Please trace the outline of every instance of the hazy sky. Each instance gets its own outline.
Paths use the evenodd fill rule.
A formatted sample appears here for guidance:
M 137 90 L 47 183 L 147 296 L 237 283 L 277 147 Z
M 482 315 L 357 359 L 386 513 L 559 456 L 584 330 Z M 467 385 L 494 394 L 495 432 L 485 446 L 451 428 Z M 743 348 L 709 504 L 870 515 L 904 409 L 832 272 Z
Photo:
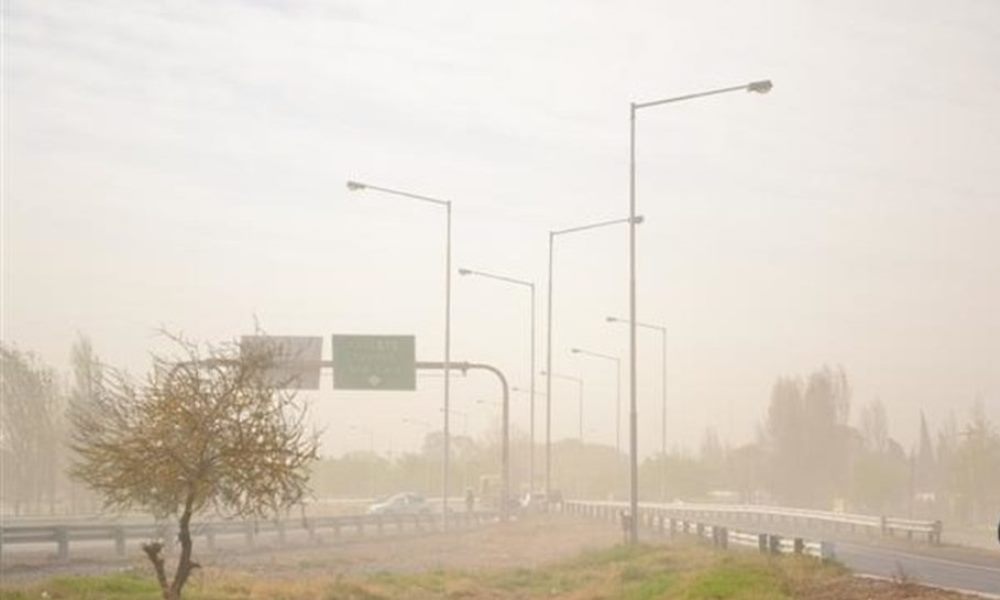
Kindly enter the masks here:
M 5 0 L 3 4 L 2 337 L 64 369 L 77 331 L 90 336 L 103 360 L 142 372 L 161 325 L 203 340 L 228 340 L 252 329 L 254 316 L 274 334 L 413 333 L 421 360 L 440 360 L 442 349 L 444 213 L 432 206 L 344 189 L 348 177 L 454 200 L 454 264 L 534 280 L 538 283 L 538 368 L 543 366 L 547 231 L 627 214 L 628 104 L 767 78 L 776 85 L 769 96 L 735 94 L 643 111 L 639 120 L 640 319 L 669 325 L 669 444 L 696 445 L 707 425 L 745 441 L 754 434 L 776 376 L 805 373 L 826 363 L 844 365 L 855 390 L 854 408 L 877 397 L 888 406 L 891 434 L 910 444 L 922 409 L 935 425 L 952 410 L 962 419 L 977 395 L 1000 421 L 1000 3 L 994 0 L 690 1 L 257 1 L 182 2 Z M 615 228 L 560 238 L 556 258 L 555 371 L 586 377 L 586 435 L 613 442 L 614 378 L 610 365 L 569 356 L 571 346 L 626 356 L 627 329 L 603 321 L 627 311 L 626 229 Z M 490 280 L 454 278 L 453 359 L 496 363 L 519 386 L 528 386 L 528 295 Z M 401 418 L 439 422 L 441 378 L 421 377 L 418 393 L 331 393 L 309 395 L 329 453 L 369 443 L 351 425 L 374 428 L 378 451 L 415 448 L 424 432 Z M 644 454 L 659 448 L 659 344 L 654 334 L 640 337 L 640 448 Z M 455 430 L 479 434 L 495 422 L 496 385 L 485 375 L 454 382 Z M 576 435 L 576 397 L 572 385 L 556 383 L 554 435 Z M 527 428 L 527 397 L 514 396 L 515 425 Z

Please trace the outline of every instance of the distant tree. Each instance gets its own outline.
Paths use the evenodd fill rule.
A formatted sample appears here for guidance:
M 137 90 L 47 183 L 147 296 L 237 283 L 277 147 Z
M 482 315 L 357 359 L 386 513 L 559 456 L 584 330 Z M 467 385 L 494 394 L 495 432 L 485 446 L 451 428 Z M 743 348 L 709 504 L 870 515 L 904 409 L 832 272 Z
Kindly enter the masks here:
M 79 335 L 71 349 L 72 381 L 70 392 L 70 399 L 72 403 L 78 405 L 89 404 L 98 397 L 102 386 L 102 370 L 101 363 L 94 351 L 90 340 L 85 336 Z
M 880 400 L 876 399 L 862 409 L 860 426 L 863 442 L 867 451 L 875 453 L 882 453 L 886 451 L 889 440 L 888 425 L 886 413 L 884 406 Z
M 713 489 L 713 480 L 715 475 L 700 458 L 677 452 L 673 452 L 666 455 L 658 454 L 645 460 L 641 465 L 639 481 L 643 487 L 640 492 L 646 491 L 643 500 L 671 500 L 680 499 L 698 501 L 705 500 Z M 621 490 L 625 481 L 620 477 L 608 477 L 609 490 L 614 490 L 619 500 L 626 497 Z M 609 449 L 613 456 L 614 449 Z
M 60 430 L 64 404 L 57 383 L 55 372 L 31 354 L 0 344 L 0 486 L 7 500 L 13 504 L 15 514 L 19 514 L 24 506 L 30 504 L 36 507 L 47 497 L 52 512 L 55 506 L 57 485 L 60 472 Z
M 773 387 L 765 429 L 769 448 L 772 491 L 783 501 L 798 505 L 828 505 L 838 490 L 846 488 L 848 462 L 847 455 L 848 430 L 846 426 L 851 394 L 846 375 L 842 369 L 823 368 L 809 375 L 804 384 L 800 379 L 779 378 Z
M 92 404 L 101 393 L 103 382 L 103 376 L 102 365 L 88 337 L 80 334 L 72 345 L 70 355 L 72 373 L 70 387 L 68 393 L 70 405 L 83 408 Z M 71 510 L 75 512 L 79 509 L 81 504 L 93 506 L 97 503 L 92 494 L 81 488 L 81 482 L 71 480 L 67 483 Z M 63 439 L 63 448 L 68 449 L 72 433 L 65 422 L 61 435 Z
M 969 422 L 963 430 L 957 433 L 958 441 L 945 464 L 948 472 L 948 480 L 950 489 L 958 495 L 960 513 L 969 521 L 977 522 L 992 516 L 989 511 L 1000 503 L 1000 434 L 987 416 L 982 401 L 976 401 L 973 406 Z
M 950 487 L 951 476 L 949 470 L 954 458 L 959 439 L 959 434 L 956 416 L 952 411 L 940 427 L 937 436 L 936 457 L 937 455 L 936 485 L 940 492 Z
M 267 517 L 300 502 L 305 494 L 309 465 L 316 457 L 318 434 L 305 431 L 305 409 L 296 404 L 292 394 L 274 387 L 267 374 L 273 360 L 265 353 L 240 355 L 234 345 L 211 347 L 203 354 L 195 344 L 174 337 L 180 350 L 180 361 L 154 355 L 154 366 L 144 381 L 136 382 L 114 370 L 91 402 L 72 406 L 73 446 L 77 457 L 71 473 L 99 493 L 108 508 L 123 510 L 134 508 L 147 510 L 159 518 L 177 518 L 180 552 L 172 579 L 168 581 L 161 541 L 144 544 L 143 549 L 153 566 L 165 600 L 177 600 L 197 563 L 192 558 L 191 518 L 209 509 L 232 516 Z
M 915 485 L 919 491 L 927 491 L 933 489 L 934 483 L 934 476 L 936 469 L 936 464 L 933 445 L 924 413 L 921 411 L 919 442 L 914 466 L 915 472 Z
M 867 511 L 879 513 L 884 513 L 897 506 L 906 498 L 911 469 L 910 462 L 901 446 L 889 436 L 887 415 L 881 400 L 875 399 L 861 409 L 859 430 L 860 442 L 852 451 L 853 463 L 851 473 L 851 495 L 858 506 Z
M 768 448 L 768 460 L 770 487 L 773 493 L 782 500 L 796 503 L 800 501 L 799 487 L 801 483 L 798 476 L 804 469 L 804 457 L 802 453 L 806 433 L 803 428 L 801 382 L 791 378 L 778 378 L 772 389 L 765 430 Z
M 700 451 L 701 459 L 711 464 L 719 465 L 725 460 L 725 450 L 714 427 L 707 427 L 704 431 Z
M 707 427 L 704 432 L 701 444 L 699 458 L 705 469 L 708 484 L 714 492 L 728 489 L 726 477 L 727 449 L 722 445 L 715 427 Z
M 739 494 L 741 503 L 752 504 L 759 502 L 759 496 L 764 488 L 761 479 L 761 475 L 765 469 L 766 455 L 764 445 L 758 442 L 738 447 L 728 453 L 728 479 Z

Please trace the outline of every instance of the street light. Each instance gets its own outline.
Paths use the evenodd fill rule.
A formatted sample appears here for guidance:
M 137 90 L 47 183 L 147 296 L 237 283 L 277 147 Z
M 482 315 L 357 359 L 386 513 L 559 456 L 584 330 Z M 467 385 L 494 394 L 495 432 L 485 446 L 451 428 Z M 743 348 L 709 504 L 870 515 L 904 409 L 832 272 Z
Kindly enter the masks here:
M 351 191 L 373 190 L 392 195 L 400 196 L 443 207 L 446 209 L 445 310 L 444 351 L 443 438 L 443 470 L 442 493 L 442 528 L 447 530 L 448 512 L 447 501 L 448 493 L 449 452 L 450 433 L 449 422 L 450 396 L 450 340 L 451 318 L 451 238 L 452 202 L 398 190 L 376 186 L 355 181 L 347 181 L 347 188 Z
M 529 466 L 529 487 L 533 492 L 535 488 L 535 419 L 536 415 L 534 399 L 535 395 L 535 355 L 536 337 L 535 328 L 536 322 L 535 299 L 535 285 L 533 281 L 523 280 L 481 271 L 462 268 L 458 269 L 460 275 L 466 276 L 470 275 L 483 277 L 511 284 L 528 288 L 530 293 L 530 425 Z
M 771 90 L 773 86 L 769 79 L 741 85 L 659 100 L 630 104 L 629 215 L 630 219 L 629 236 L 629 381 L 630 397 L 630 515 L 629 542 L 633 544 L 638 542 L 638 528 L 636 516 L 638 509 L 637 408 L 637 359 L 636 260 L 636 224 L 634 220 L 636 216 L 636 113 L 640 109 L 730 92 L 743 91 L 765 94 Z
M 621 391 L 621 372 L 620 365 L 621 361 L 620 357 L 605 354 L 577 348 L 571 348 L 571 353 L 605 360 L 612 361 L 616 364 L 616 456 L 620 454 L 620 439 L 621 421 L 620 417 Z
M 661 335 L 661 357 L 662 361 L 661 372 L 661 387 L 662 399 L 661 422 L 661 453 L 664 459 L 666 459 L 667 421 L 667 331 L 665 326 L 640 322 L 636 322 L 636 326 L 644 328 L 659 331 Z M 628 319 L 623 319 L 611 316 L 607 316 L 605 320 L 609 323 L 627 323 Z
M 630 227 L 630 231 L 634 231 L 634 226 L 643 223 L 643 217 L 635 214 L 634 209 L 628 218 L 617 219 L 559 230 L 549 231 L 548 276 L 547 327 L 546 372 L 552 372 L 553 299 L 553 282 L 554 240 L 559 236 L 609 226 L 628 223 Z M 551 381 L 552 377 L 546 376 L 546 443 L 545 458 L 546 462 L 545 477 L 545 487 L 546 497 L 551 497 L 551 398 L 552 394 Z
M 579 441 L 583 444 L 583 409 L 584 387 L 583 378 L 563 374 L 551 373 L 552 378 L 560 379 L 575 382 L 578 386 L 578 399 Z M 549 374 L 546 370 L 540 373 L 545 376 Z

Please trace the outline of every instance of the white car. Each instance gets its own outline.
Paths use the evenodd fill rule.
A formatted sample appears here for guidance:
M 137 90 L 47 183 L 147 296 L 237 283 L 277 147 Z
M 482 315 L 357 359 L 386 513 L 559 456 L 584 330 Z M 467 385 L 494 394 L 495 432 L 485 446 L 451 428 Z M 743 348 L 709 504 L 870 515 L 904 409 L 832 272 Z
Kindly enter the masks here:
M 383 515 L 408 514 L 426 514 L 431 512 L 431 508 L 422 495 L 414 493 L 400 493 L 390 497 L 383 501 L 371 505 L 367 510 L 368 514 Z
M 545 492 L 535 491 L 537 492 L 527 492 L 521 500 L 520 503 L 520 508 L 525 511 L 530 512 L 541 512 L 547 509 L 548 502 Z

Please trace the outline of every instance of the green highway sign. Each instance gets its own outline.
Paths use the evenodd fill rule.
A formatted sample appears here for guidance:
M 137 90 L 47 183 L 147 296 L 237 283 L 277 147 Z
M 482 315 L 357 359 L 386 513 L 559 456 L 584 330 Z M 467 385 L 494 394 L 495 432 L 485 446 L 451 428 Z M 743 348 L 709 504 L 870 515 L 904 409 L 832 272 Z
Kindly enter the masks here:
M 409 335 L 332 335 L 333 357 L 334 389 L 345 390 L 416 390 L 415 336 Z

